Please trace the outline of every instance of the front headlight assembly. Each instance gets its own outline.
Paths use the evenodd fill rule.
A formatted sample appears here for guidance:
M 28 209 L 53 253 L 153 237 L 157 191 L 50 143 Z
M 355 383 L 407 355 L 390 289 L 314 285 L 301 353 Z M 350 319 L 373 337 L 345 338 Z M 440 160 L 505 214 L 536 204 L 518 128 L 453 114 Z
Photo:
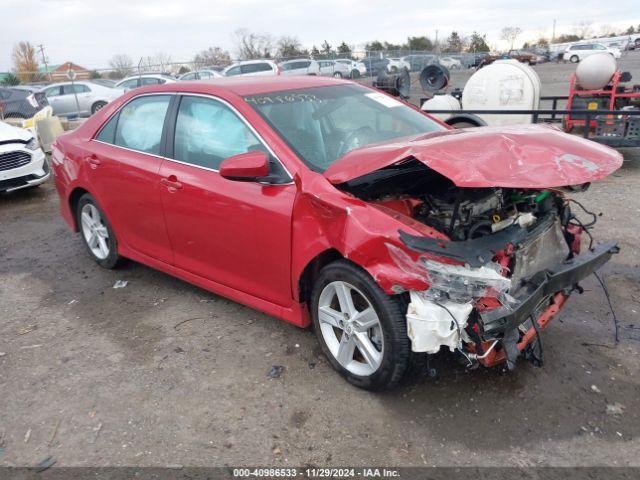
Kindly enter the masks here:
M 26 148 L 33 151 L 37 150 L 39 148 L 39 144 L 36 138 L 34 137 L 33 137 L 25 144 L 25 148 Z
M 501 266 L 493 262 L 478 268 L 470 268 L 465 266 L 447 264 L 435 261 L 422 257 L 415 261 L 402 249 L 390 244 L 386 244 L 391 257 L 399 268 L 407 273 L 425 280 L 429 284 L 429 288 L 425 291 L 427 295 L 438 298 L 448 298 L 455 301 L 466 302 L 484 297 L 490 297 L 501 298 L 505 296 L 511 287 L 511 280 L 501 275 Z

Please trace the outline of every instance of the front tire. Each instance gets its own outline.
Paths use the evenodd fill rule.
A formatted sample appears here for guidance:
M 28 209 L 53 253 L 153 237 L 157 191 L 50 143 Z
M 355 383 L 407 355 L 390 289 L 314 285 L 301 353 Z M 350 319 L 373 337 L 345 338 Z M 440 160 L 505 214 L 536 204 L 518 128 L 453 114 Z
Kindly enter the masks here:
M 338 78 L 342 78 L 342 74 L 339 72 L 334 72 L 333 75 L 333 77 Z
M 322 269 L 311 294 L 310 309 L 315 332 L 322 349 L 332 366 L 348 381 L 357 387 L 369 390 L 391 389 L 401 380 L 409 364 L 410 344 L 406 328 L 406 302 L 400 298 L 387 295 L 364 270 L 345 260 L 339 260 L 328 265 Z
M 79 198 L 76 213 L 76 221 L 86 248 L 94 260 L 102 267 L 108 269 L 112 269 L 121 264 L 123 259 L 119 256 L 117 246 L 117 239 L 113 230 L 106 216 L 95 200 L 90 194 L 86 193 Z
M 573 63 L 578 63 L 579 61 L 579 57 L 576 55 L 572 55 L 570 58 L 570 62 Z

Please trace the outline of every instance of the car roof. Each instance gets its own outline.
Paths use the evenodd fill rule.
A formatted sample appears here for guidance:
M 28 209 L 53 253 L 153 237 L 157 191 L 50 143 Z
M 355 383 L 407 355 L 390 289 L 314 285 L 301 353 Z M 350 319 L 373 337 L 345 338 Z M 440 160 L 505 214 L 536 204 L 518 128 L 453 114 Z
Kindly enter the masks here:
M 281 65 L 284 64 L 292 62 L 309 61 L 314 61 L 314 60 L 306 58 L 299 58 L 297 59 L 292 59 L 284 61 L 280 63 Z
M 143 87 L 134 91 L 141 93 L 164 92 L 178 92 L 212 94 L 227 92 L 240 96 L 279 92 L 289 90 L 329 86 L 335 85 L 354 84 L 354 82 L 338 79 L 333 77 L 311 76 L 279 76 L 267 77 L 235 76 L 191 82 L 181 82 Z
M 251 60 L 245 60 L 236 62 L 231 65 L 230 64 L 227 68 L 234 66 L 241 65 L 243 65 L 255 63 L 275 63 L 273 59 L 255 59 Z
M 138 74 L 129 76 L 124 78 L 117 83 L 124 81 L 125 80 L 127 80 L 142 77 L 153 78 L 157 78 L 172 79 L 174 78 L 170 75 L 158 73 L 141 73 L 143 74 Z

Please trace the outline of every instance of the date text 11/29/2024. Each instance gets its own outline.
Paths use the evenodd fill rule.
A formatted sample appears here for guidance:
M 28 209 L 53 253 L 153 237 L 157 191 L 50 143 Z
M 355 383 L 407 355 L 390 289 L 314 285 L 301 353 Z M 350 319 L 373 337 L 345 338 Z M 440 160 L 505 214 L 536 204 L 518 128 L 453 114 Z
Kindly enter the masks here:
M 400 478 L 400 473 L 397 469 L 387 468 L 363 467 L 365 468 L 233 468 L 233 478 Z

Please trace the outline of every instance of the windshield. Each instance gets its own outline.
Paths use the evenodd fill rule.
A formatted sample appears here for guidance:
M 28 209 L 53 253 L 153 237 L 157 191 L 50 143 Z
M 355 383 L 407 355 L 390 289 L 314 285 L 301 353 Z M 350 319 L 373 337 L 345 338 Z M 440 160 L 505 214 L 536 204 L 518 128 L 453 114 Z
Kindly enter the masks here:
M 281 136 L 287 143 L 313 171 L 323 172 L 338 159 L 353 149 L 379 142 L 446 129 L 418 111 L 382 93 L 357 85 L 339 85 L 277 92 L 244 97 L 245 101 L 251 105 Z

